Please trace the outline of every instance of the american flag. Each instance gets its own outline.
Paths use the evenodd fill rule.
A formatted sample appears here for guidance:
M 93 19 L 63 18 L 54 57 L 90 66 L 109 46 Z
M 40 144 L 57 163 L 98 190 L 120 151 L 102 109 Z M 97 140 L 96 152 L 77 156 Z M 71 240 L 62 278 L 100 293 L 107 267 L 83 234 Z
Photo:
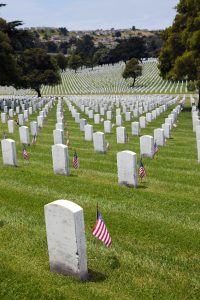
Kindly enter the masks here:
M 19 125 L 19 119 L 18 117 L 16 121 L 17 125 Z
M 35 145 L 36 143 L 37 137 L 35 133 L 32 139 L 32 145 Z
M 156 142 L 154 144 L 154 156 L 159 150 L 159 149 Z
M 142 160 L 140 160 L 140 166 L 139 171 L 139 175 L 141 179 L 146 176 L 146 172 L 144 166 L 142 162 Z
M 79 159 L 77 154 L 75 150 L 75 152 L 73 158 L 73 166 L 75 169 L 79 168 Z
M 29 158 L 29 156 L 27 150 L 25 148 L 25 146 L 22 152 L 22 155 L 25 160 L 28 160 Z
M 108 231 L 105 225 L 101 215 L 97 207 L 97 215 L 96 224 L 93 230 L 92 229 L 92 234 L 100 240 L 104 242 L 104 243 L 108 248 L 112 243 L 112 241 Z

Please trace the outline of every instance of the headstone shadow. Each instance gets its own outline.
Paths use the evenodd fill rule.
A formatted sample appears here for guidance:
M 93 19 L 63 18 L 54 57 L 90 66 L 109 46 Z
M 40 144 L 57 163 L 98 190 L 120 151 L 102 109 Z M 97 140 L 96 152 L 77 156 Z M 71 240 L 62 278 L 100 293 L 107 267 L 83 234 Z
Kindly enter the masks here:
M 100 272 L 98 272 L 90 269 L 88 270 L 89 274 L 89 281 L 92 282 L 102 282 L 106 280 L 107 276 L 104 274 Z

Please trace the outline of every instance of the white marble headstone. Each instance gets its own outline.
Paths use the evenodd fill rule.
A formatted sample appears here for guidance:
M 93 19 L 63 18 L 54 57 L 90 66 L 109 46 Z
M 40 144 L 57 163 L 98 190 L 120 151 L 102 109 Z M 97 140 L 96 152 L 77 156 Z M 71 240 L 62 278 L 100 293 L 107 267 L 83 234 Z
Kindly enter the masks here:
M 137 154 L 131 151 L 123 151 L 117 153 L 117 158 L 118 176 L 118 180 L 119 184 L 124 185 L 131 187 L 135 187 L 136 188 L 138 183 L 138 179 L 137 160 Z
M 66 200 L 58 200 L 48 204 L 44 206 L 47 238 L 50 264 L 50 271 L 66 275 L 74 276 L 82 280 L 88 280 L 87 257 L 86 250 L 85 231 L 83 211 L 81 207 L 74 203 L 70 201 Z

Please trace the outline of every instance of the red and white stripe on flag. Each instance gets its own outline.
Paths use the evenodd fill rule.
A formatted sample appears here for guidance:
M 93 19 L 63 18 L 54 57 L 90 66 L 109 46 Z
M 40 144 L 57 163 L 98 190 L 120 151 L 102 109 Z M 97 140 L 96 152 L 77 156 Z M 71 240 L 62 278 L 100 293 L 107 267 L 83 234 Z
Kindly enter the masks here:
M 112 241 L 108 231 L 101 216 L 101 215 L 97 209 L 97 217 L 96 224 L 92 232 L 93 235 L 103 242 L 108 248 L 112 243 Z

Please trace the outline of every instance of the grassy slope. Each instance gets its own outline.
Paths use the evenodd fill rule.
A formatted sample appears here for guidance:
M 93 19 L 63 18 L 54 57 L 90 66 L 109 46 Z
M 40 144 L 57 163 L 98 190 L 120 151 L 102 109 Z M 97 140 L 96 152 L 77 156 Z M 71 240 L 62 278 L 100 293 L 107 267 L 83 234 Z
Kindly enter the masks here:
M 71 161 L 75 147 L 79 155 L 81 166 L 79 170 L 71 170 L 71 177 L 56 176 L 52 173 L 51 146 L 53 142 L 52 132 L 55 124 L 55 108 L 49 113 L 48 124 L 41 132 L 38 138 L 37 145 L 29 147 L 30 163 L 26 164 L 21 158 L 21 150 L 17 130 L 13 137 L 17 142 L 18 161 L 19 167 L 15 168 L 2 166 L 2 154 L 0 152 L 0 246 L 0 299 L 7 299 L 154 299 L 198 299 L 200 291 L 199 264 L 200 260 L 199 231 L 199 195 L 200 167 L 197 163 L 197 158 L 195 136 L 192 130 L 191 113 L 185 110 L 179 117 L 178 127 L 173 129 L 172 138 L 167 141 L 167 146 L 161 149 L 155 160 L 144 159 L 144 164 L 148 173 L 148 178 L 141 184 L 137 190 L 118 186 L 117 178 L 116 155 L 117 151 L 128 149 L 139 153 L 139 138 L 132 136 L 128 145 L 116 145 L 116 134 L 107 135 L 106 139 L 110 142 L 111 148 L 107 155 L 94 154 L 92 143 L 85 142 L 77 124 L 75 124 L 65 106 L 65 119 L 68 123 L 71 138 L 70 157 Z M 69 199 L 82 206 L 84 210 L 87 243 L 88 263 L 90 271 L 91 281 L 84 283 L 79 282 L 75 279 L 54 274 L 49 271 L 49 267 L 44 219 L 43 206 L 47 203 L 59 199 Z M 107 249 L 91 235 L 90 231 L 95 222 L 95 209 L 97 201 L 113 241 L 113 248 Z M 142 129 L 142 134 L 152 134 L 154 128 L 160 127 L 169 111 L 150 124 L 147 129 Z M 102 130 L 102 126 L 95 125 L 95 130 Z M 130 136 L 130 124 L 125 123 Z M 37 118 L 33 115 L 30 120 Z

